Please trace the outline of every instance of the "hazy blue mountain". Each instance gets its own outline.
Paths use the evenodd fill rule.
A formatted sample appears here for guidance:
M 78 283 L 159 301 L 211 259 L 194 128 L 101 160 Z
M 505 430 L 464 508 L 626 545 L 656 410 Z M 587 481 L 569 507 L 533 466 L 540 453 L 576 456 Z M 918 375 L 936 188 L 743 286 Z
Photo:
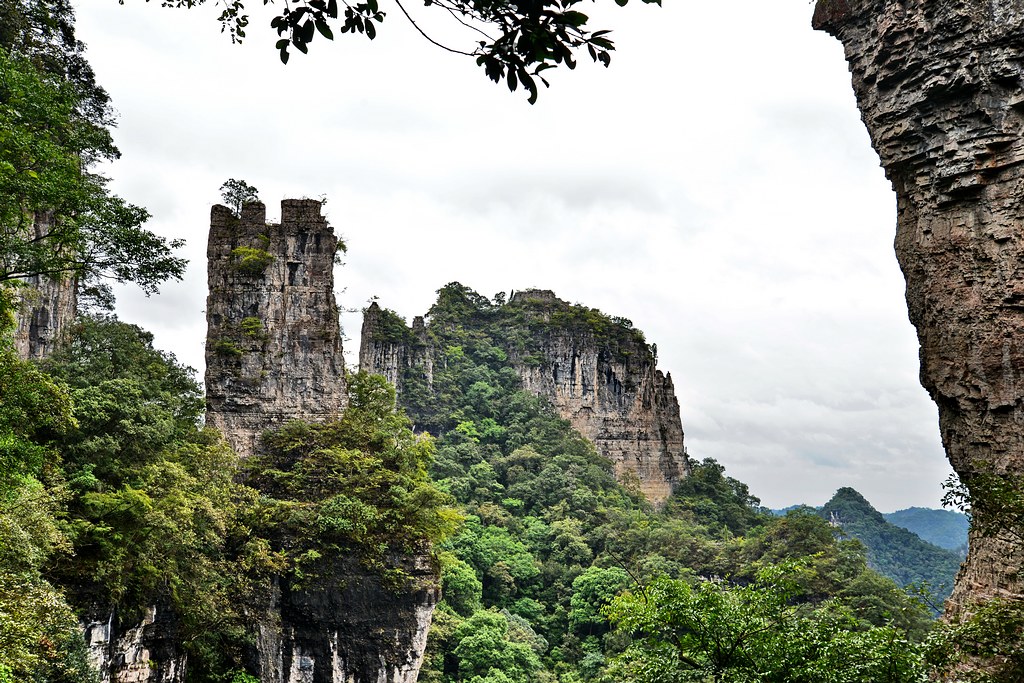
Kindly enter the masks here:
M 912 507 L 883 515 L 888 522 L 912 531 L 926 541 L 943 548 L 963 554 L 966 549 L 969 520 L 963 513 L 947 510 Z
M 891 523 L 854 489 L 845 487 L 838 490 L 834 497 L 819 510 L 820 515 L 838 526 L 849 535 L 861 541 L 867 548 L 867 558 L 872 567 L 903 586 L 925 582 L 937 599 L 944 599 L 949 595 L 962 558 L 956 553 L 923 540 L 911 531 Z

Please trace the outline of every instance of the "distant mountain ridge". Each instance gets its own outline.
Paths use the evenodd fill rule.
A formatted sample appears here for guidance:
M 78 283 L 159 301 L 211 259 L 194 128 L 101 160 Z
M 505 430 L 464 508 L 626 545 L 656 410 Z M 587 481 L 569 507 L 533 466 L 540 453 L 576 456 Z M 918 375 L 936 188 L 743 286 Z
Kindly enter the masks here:
M 969 519 L 963 513 L 947 510 L 912 507 L 883 515 L 888 522 L 912 531 L 922 539 L 937 546 L 956 552 L 963 558 L 966 552 Z
M 912 507 L 888 513 L 881 513 L 887 522 L 909 530 L 925 541 L 939 547 L 955 552 L 962 558 L 966 556 L 969 519 L 964 513 L 950 510 L 916 507 Z M 783 508 L 771 509 L 771 513 L 776 516 L 783 516 L 791 510 L 803 507 L 809 507 L 820 512 L 822 506 L 809 506 L 802 504 L 795 504 Z
M 949 595 L 962 559 L 957 553 L 928 542 L 904 527 L 891 523 L 860 494 L 852 488 L 845 487 L 838 490 L 833 498 L 818 510 L 819 515 L 837 525 L 847 534 L 861 541 L 866 546 L 869 564 L 878 571 L 902 585 L 926 583 L 935 598 L 943 600 Z

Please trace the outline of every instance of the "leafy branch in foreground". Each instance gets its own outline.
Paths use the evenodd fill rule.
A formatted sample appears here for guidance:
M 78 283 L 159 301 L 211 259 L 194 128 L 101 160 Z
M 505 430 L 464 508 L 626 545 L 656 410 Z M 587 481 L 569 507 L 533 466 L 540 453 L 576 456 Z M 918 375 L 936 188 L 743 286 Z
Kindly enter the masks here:
M 971 529 L 983 536 L 990 537 L 999 535 L 1010 536 L 1019 540 L 1024 539 L 1024 477 L 998 471 L 988 463 L 978 463 L 973 471 L 961 478 L 952 475 L 942 484 L 945 491 L 942 501 L 944 506 L 955 508 L 967 514 L 970 518 Z
M 536 103 L 539 83 L 550 85 L 541 72 L 561 64 L 573 70 L 576 65 L 576 53 L 584 49 L 594 62 L 609 66 L 614 47 L 609 30 L 591 31 L 588 25 L 590 17 L 577 9 L 583 0 L 424 0 L 424 6 L 438 8 L 450 16 L 453 27 L 473 38 L 461 47 L 454 47 L 429 36 L 400 0 L 393 0 L 401 13 L 427 41 L 447 51 L 474 58 L 493 82 L 505 82 L 511 92 L 521 87 L 529 93 L 528 102 Z M 269 24 L 280 35 L 276 45 L 283 63 L 288 63 L 291 48 L 307 54 L 309 44 L 319 35 L 329 40 L 334 38 L 333 24 L 343 33 L 362 34 L 372 40 L 387 15 L 377 0 L 368 0 L 339 7 L 338 0 L 297 0 L 286 4 Z M 243 40 L 249 21 L 243 0 L 217 0 L 223 30 L 229 33 L 233 42 Z M 162 6 L 188 8 L 204 4 L 208 0 L 163 0 Z M 641 0 L 647 4 L 661 4 L 661 0 Z M 629 0 L 614 0 L 617 5 L 624 6 Z

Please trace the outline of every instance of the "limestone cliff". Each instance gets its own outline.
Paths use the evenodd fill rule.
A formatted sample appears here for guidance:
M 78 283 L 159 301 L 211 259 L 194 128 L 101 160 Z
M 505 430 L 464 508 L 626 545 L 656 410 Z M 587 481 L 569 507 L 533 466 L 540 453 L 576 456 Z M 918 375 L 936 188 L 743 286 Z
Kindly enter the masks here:
M 20 308 L 17 315 L 17 326 L 14 337 L 15 347 L 21 358 L 38 360 L 49 354 L 58 342 L 61 334 L 73 321 L 77 313 L 77 297 L 76 284 L 74 278 L 54 279 L 44 275 L 35 275 L 25 279 L 27 286 L 20 291 Z M 51 227 L 52 214 L 40 213 L 35 216 L 33 229 L 37 238 L 47 235 Z
M 92 663 L 100 673 L 101 683 L 184 683 L 188 658 L 182 651 L 179 632 L 180 623 L 175 614 L 163 605 L 155 605 L 147 608 L 141 620 L 133 620 L 123 623 L 115 610 L 93 608 L 88 611 L 83 621 L 85 639 Z
M 292 419 L 321 421 L 338 415 L 347 402 L 340 328 L 334 293 L 333 269 L 338 242 L 315 200 L 283 200 L 281 207 L 281 224 L 268 224 L 263 203 L 246 204 L 239 219 L 226 206 L 213 206 L 209 236 L 206 364 L 207 424 L 220 430 L 241 457 L 251 455 L 261 432 Z
M 327 557 L 316 570 L 321 573 L 316 584 L 297 591 L 282 582 L 274 583 L 255 629 L 256 645 L 250 665 L 264 683 L 415 683 L 419 674 L 435 604 L 440 598 L 436 570 L 424 554 L 400 559 L 398 563 L 410 576 L 411 586 L 399 590 L 383 585 L 377 575 L 369 572 L 354 558 Z
M 943 444 L 954 469 L 969 486 L 974 472 L 991 470 L 1002 475 L 1024 475 L 1024 235 L 1020 229 L 1024 214 L 1024 3 L 1019 0 L 936 2 L 929 0 L 818 0 L 813 24 L 842 40 L 862 116 L 898 200 L 896 252 L 907 282 L 907 305 L 921 345 L 921 381 L 938 405 Z M 970 610 L 971 601 L 993 597 L 1024 599 L 1024 551 L 1019 536 L 982 537 L 972 531 L 968 556 L 946 609 L 954 617 Z
M 611 460 L 619 481 L 636 483 L 651 503 L 661 504 L 670 496 L 676 482 L 688 473 L 683 431 L 671 376 L 657 370 L 655 352 L 626 320 L 610 318 L 594 310 L 568 304 L 549 291 L 529 290 L 514 294 L 497 314 L 506 316 L 507 333 L 503 341 L 508 360 L 517 373 L 524 389 L 548 399 L 558 413 Z M 364 311 L 359 368 L 384 375 L 397 387 L 400 402 L 408 398 L 405 384 L 413 378 L 424 379 L 429 389 L 438 350 L 432 346 L 432 325 L 449 323 L 416 318 L 410 330 L 392 313 L 374 303 Z

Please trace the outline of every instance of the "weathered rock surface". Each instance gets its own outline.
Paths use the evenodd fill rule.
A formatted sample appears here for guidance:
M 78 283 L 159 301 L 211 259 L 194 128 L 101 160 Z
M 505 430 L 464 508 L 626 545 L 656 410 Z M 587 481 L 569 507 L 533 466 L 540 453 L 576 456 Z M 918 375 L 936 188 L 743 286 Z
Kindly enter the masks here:
M 16 350 L 21 357 L 27 359 L 41 359 L 53 351 L 63 331 L 73 322 L 77 312 L 77 288 L 73 278 L 55 279 L 42 275 L 35 275 L 24 280 L 28 286 L 20 291 L 21 305 L 17 315 L 17 326 L 14 339 Z M 38 213 L 34 219 L 33 229 L 37 238 L 47 235 L 51 226 L 52 216 L 47 213 Z
M 610 459 L 620 481 L 637 484 L 646 497 L 656 505 L 666 501 L 678 480 L 689 472 L 680 415 L 671 377 L 657 370 L 655 353 L 637 332 L 622 327 L 613 337 L 602 338 L 590 327 L 571 316 L 590 310 L 572 306 L 545 290 L 528 290 L 514 294 L 507 306 L 522 310 L 526 320 L 522 325 L 541 330 L 522 348 L 509 344 L 508 358 L 518 373 L 524 389 L 548 399 L 560 415 Z M 433 373 L 435 349 L 431 348 L 430 325 L 415 317 L 412 329 L 399 330 L 383 329 L 395 323 L 375 302 L 364 313 L 360 354 L 360 369 L 381 374 L 396 386 L 401 402 L 403 383 L 413 367 L 425 374 L 429 385 Z
M 141 620 L 122 623 L 114 609 L 92 609 L 84 621 L 84 634 L 91 661 L 100 673 L 101 683 L 184 683 L 188 658 L 181 651 L 177 617 L 161 606 L 151 606 Z
M 433 377 L 433 356 L 430 350 L 430 342 L 423 316 L 416 316 L 407 335 L 405 328 L 397 336 L 390 330 L 384 329 L 387 319 L 382 310 L 376 302 L 372 302 L 364 312 L 360 338 L 359 364 L 360 369 L 382 375 L 395 389 L 400 397 L 406 380 L 406 370 L 414 367 L 422 369 L 426 382 L 432 385 Z
M 337 416 L 347 403 L 341 335 L 334 292 L 333 270 L 338 242 L 315 200 L 284 200 L 281 206 L 282 224 L 267 224 L 263 203 L 246 204 L 239 219 L 225 206 L 213 206 L 208 249 L 209 293 L 207 303 L 208 329 L 206 355 L 207 424 L 220 430 L 241 457 L 251 455 L 261 432 L 294 419 L 321 421 Z
M 279 584 L 273 586 L 263 616 L 259 621 L 254 666 L 262 683 L 415 683 L 421 666 L 434 606 L 440 598 L 436 570 L 424 555 L 402 559 L 399 563 L 410 577 L 410 585 L 396 588 L 383 586 L 378 577 L 369 573 L 352 558 L 326 558 L 319 583 L 306 589 L 295 591 Z
M 1024 2 L 1017 0 L 938 2 L 928 0 L 818 0 L 813 24 L 842 40 L 863 119 L 898 198 L 896 253 L 906 278 L 909 313 L 921 343 L 921 382 L 938 405 L 943 443 L 954 469 L 968 485 L 974 472 L 989 470 L 1008 475 L 1024 475 L 1024 200 Z M 1024 599 L 1021 572 L 1024 550 L 1011 536 L 984 538 L 972 532 L 969 553 L 946 609 L 952 618 L 970 611 L 970 602 L 993 597 Z

